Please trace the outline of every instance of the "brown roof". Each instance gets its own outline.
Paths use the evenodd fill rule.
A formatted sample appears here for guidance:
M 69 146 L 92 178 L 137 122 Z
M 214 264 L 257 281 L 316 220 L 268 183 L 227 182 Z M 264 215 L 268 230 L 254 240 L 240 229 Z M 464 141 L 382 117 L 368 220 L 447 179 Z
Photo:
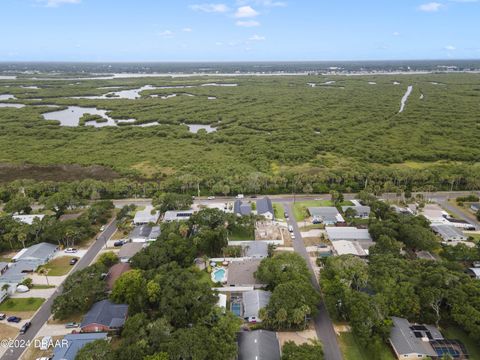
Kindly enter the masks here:
M 107 287 L 108 290 L 112 290 L 114 284 L 117 279 L 124 273 L 131 270 L 131 268 L 130 264 L 126 263 L 117 263 L 111 267 L 109 271 L 106 279 Z

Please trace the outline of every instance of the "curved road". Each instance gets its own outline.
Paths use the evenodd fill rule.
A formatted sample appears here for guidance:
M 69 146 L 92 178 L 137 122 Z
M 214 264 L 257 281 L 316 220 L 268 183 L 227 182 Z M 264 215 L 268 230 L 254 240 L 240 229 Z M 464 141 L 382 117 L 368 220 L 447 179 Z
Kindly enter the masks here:
M 52 296 L 43 304 L 30 321 L 32 324 L 28 331 L 23 335 L 19 335 L 15 338 L 21 343 L 28 344 L 28 342 L 32 342 L 33 347 L 33 341 L 41 328 L 47 321 L 51 315 L 51 309 L 54 299 L 62 293 L 63 287 L 61 284 Z M 105 230 L 91 246 L 83 257 L 78 262 L 69 274 L 86 268 L 94 259 L 106 243 L 107 240 L 112 236 L 116 229 L 116 221 L 112 221 Z M 13 347 L 7 350 L 0 360 L 18 360 L 27 348 L 27 346 L 20 347 Z

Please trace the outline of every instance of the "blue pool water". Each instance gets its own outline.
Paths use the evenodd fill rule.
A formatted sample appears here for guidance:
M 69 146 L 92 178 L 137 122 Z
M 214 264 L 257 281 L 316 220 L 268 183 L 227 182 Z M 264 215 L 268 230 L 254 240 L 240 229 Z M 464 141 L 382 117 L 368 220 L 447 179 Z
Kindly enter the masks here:
M 220 282 L 222 282 L 224 280 L 225 274 L 225 269 L 221 268 L 220 269 L 216 269 L 214 272 L 214 277 L 215 281 Z
M 241 305 L 238 303 L 232 303 L 231 305 L 231 309 L 232 313 L 236 315 L 237 316 L 241 316 Z

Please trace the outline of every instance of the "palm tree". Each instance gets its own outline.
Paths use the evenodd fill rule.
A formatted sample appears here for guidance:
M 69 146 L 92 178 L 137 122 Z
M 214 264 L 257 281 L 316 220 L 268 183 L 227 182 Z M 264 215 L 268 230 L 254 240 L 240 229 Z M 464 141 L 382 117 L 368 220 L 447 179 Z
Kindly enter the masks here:
M 47 286 L 49 286 L 49 282 L 48 277 L 47 275 L 49 270 L 45 268 L 43 268 L 43 267 L 39 269 L 38 272 L 40 275 L 44 275 L 46 279 L 47 283 Z

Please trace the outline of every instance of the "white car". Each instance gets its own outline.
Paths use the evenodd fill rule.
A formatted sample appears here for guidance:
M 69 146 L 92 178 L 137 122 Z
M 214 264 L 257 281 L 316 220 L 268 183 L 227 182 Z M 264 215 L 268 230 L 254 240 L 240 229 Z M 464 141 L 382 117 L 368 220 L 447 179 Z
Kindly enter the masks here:
M 206 200 L 215 200 L 215 196 L 210 196 L 206 198 L 208 199 Z
M 100 231 L 102 231 L 103 232 L 106 228 L 104 224 L 102 227 L 101 225 Z
M 66 253 L 76 253 L 78 250 L 75 248 L 68 248 L 63 251 Z
M 239 194 L 235 197 L 238 199 L 243 199 L 244 197 L 244 195 L 243 194 Z
M 288 227 L 288 231 L 291 233 L 293 233 L 294 230 L 293 229 L 292 225 L 289 225 Z

